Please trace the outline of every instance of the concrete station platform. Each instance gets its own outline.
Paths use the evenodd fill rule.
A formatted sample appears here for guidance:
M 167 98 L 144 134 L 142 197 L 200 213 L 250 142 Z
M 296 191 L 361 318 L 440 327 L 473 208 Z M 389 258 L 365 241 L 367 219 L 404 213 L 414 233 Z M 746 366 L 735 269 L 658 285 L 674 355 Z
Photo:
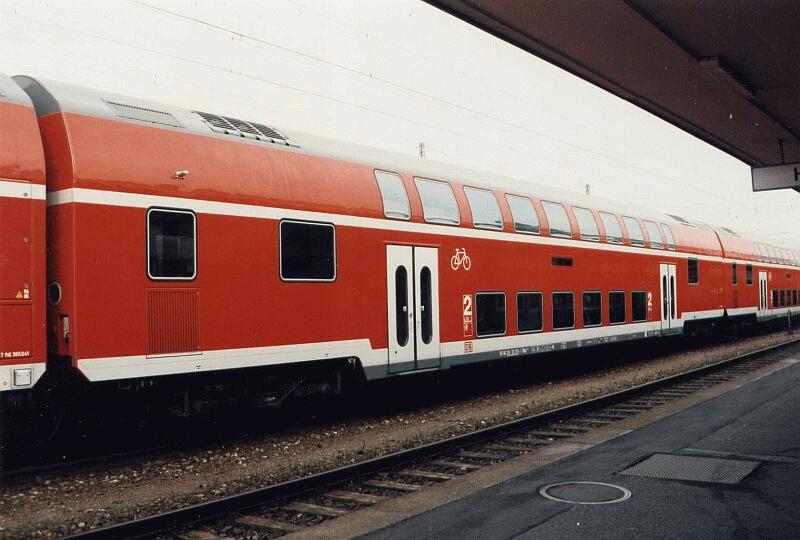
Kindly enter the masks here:
M 800 344 L 772 353 L 778 361 L 759 370 L 614 423 L 613 428 L 599 429 L 420 491 L 367 508 L 302 532 L 302 538 L 438 539 L 609 538 L 800 538 Z M 602 504 L 576 504 L 547 499 L 539 493 L 543 487 L 560 482 L 595 482 L 617 485 L 631 492 L 626 501 Z M 620 492 L 590 485 L 589 492 L 571 493 L 571 488 L 554 488 L 552 495 L 616 497 Z M 651 476 L 621 473 L 632 466 L 632 471 Z
M 789 348 L 790 357 L 717 396 L 649 424 L 467 496 L 368 534 L 370 539 L 443 538 L 789 538 L 800 538 L 800 357 L 800 347 Z M 629 489 L 631 498 L 617 503 L 585 505 L 548 500 L 539 493 L 547 484 L 578 481 L 601 482 Z M 698 477 L 710 473 L 710 479 L 693 481 L 620 474 L 623 470 L 639 463 L 644 473 L 677 477 Z M 747 475 L 737 483 L 720 483 L 719 479 L 735 482 L 737 473 Z M 654 454 L 669 454 L 645 461 Z

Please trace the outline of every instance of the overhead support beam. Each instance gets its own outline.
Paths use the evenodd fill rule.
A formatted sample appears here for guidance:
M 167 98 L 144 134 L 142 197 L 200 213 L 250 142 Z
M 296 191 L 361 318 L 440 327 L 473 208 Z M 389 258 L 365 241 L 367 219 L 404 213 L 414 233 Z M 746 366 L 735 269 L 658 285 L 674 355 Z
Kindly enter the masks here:
M 516 0 L 425 0 L 431 4 L 628 101 L 754 167 L 800 161 L 800 64 L 787 54 L 800 50 L 800 32 L 796 31 L 800 13 L 800 3 L 793 0 L 772 0 L 767 4 L 745 0 L 676 2 L 668 0 L 597 0 L 591 3 L 550 0 L 523 2 Z

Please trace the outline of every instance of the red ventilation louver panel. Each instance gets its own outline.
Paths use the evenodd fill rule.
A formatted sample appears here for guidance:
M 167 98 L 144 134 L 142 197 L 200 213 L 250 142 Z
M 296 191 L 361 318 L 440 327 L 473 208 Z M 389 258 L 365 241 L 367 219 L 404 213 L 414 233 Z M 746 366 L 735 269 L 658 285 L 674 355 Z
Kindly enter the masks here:
M 148 342 L 147 355 L 194 354 L 200 352 L 199 328 L 199 289 L 152 289 L 147 291 Z

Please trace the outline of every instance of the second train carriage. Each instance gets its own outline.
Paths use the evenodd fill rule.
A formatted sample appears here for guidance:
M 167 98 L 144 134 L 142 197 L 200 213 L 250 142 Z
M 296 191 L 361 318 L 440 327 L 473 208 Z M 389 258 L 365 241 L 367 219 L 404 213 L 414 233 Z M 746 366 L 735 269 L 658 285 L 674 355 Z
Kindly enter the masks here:
M 734 233 L 664 214 L 649 214 L 523 182 L 301 135 L 289 135 L 263 124 L 22 76 L 14 79 L 34 104 L 47 167 L 47 341 L 51 362 L 94 383 L 113 383 L 119 389 L 166 383 L 178 387 L 195 382 L 253 382 L 274 377 L 271 368 L 290 366 L 326 374 L 349 368 L 370 379 L 538 352 L 677 333 L 727 317 L 769 318 L 800 309 L 797 253 L 753 242 Z M 43 326 L 31 325 L 33 335 L 44 334 Z M 43 235 L 33 237 L 43 247 Z

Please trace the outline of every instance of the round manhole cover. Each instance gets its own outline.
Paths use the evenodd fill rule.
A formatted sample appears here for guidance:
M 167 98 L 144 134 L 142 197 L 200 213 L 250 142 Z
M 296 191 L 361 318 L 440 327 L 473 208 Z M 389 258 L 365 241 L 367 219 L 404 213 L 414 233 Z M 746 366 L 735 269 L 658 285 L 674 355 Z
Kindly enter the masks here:
M 540 494 L 544 497 L 556 501 L 577 504 L 610 504 L 624 501 L 631 497 L 631 492 L 627 489 L 623 487 L 614 485 L 596 482 L 566 482 L 546 485 L 539 490 Z

